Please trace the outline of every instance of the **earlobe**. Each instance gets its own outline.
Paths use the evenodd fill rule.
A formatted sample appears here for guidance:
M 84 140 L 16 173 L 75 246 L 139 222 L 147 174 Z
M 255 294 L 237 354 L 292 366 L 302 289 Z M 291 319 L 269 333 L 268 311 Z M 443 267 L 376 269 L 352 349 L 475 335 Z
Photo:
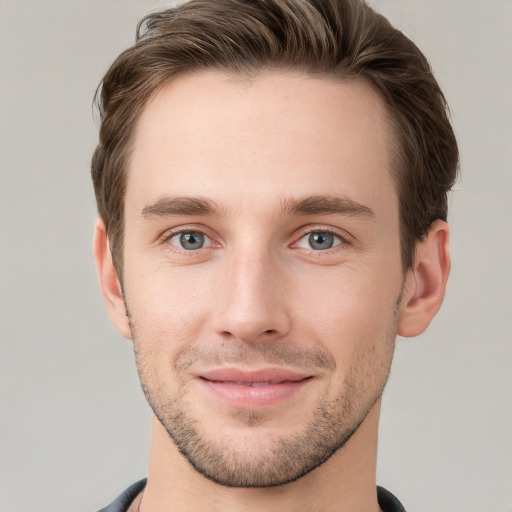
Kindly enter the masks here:
M 126 311 L 122 290 L 113 262 L 109 243 L 104 222 L 100 217 L 96 223 L 94 237 L 94 254 L 100 285 L 110 318 L 119 333 L 130 340 L 132 336 L 128 318 Z
M 438 220 L 433 223 L 426 238 L 417 245 L 414 264 L 407 274 L 404 292 L 401 305 L 397 328 L 397 333 L 402 336 L 409 337 L 416 336 L 424 332 L 440 308 L 444 298 L 447 280 L 450 272 L 449 229 L 445 222 Z

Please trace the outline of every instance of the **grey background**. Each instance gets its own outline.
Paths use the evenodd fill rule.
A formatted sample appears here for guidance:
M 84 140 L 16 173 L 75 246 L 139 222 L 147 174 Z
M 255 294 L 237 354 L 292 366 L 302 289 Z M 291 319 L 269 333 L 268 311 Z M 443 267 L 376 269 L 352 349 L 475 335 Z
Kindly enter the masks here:
M 88 166 L 96 138 L 96 128 L 91 111 L 91 97 L 102 75 L 115 56 L 133 41 L 136 21 L 147 11 L 165 4 L 146 0 L 0 0 L 0 250 L 0 512 L 93 511 L 106 504 L 127 485 L 145 475 L 149 436 L 149 415 L 136 376 L 130 345 L 111 328 L 97 284 L 91 249 L 95 208 Z M 372 0 L 373 4 L 414 39 L 429 57 L 450 104 L 461 151 L 463 176 L 451 198 L 451 212 L 453 269 L 445 305 L 428 332 L 415 340 L 399 340 L 392 376 L 384 398 L 378 473 L 378 482 L 392 489 L 412 512 L 512 512 L 512 306 L 512 36 L 512 2 L 508 0 Z

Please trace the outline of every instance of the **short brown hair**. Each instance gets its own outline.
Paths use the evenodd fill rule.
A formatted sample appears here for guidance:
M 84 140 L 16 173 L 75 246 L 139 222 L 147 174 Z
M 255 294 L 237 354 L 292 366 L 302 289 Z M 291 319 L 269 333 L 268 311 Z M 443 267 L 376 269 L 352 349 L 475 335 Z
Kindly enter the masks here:
M 135 124 L 149 98 L 173 78 L 186 72 L 213 68 L 250 77 L 263 70 L 297 70 L 315 76 L 341 80 L 365 80 L 374 87 L 386 104 L 396 146 L 392 152 L 393 171 L 399 197 L 402 266 L 405 270 L 413 265 L 416 243 L 425 237 L 433 221 L 447 218 L 447 194 L 456 179 L 458 159 L 457 143 L 448 118 L 445 99 L 426 59 L 414 43 L 361 0 L 191 0 L 178 7 L 148 15 L 138 24 L 136 43 L 117 58 L 104 77 L 97 92 L 96 101 L 101 117 L 99 142 L 92 160 L 92 175 L 99 212 L 105 223 L 117 272 L 122 274 L 124 200 L 127 164 L 130 154 Z

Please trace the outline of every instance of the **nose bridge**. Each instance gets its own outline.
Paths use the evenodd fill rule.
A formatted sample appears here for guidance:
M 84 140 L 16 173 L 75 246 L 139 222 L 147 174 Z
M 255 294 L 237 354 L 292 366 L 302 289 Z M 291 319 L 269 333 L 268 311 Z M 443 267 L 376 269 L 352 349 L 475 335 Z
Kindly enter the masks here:
M 217 318 L 217 331 L 237 338 L 242 341 L 250 342 L 271 336 L 275 338 L 284 336 L 290 327 L 290 323 L 285 301 L 282 295 L 283 275 L 278 258 L 273 254 L 270 245 L 256 244 L 242 242 L 232 249 L 225 262 L 224 279 L 220 286 L 219 308 Z

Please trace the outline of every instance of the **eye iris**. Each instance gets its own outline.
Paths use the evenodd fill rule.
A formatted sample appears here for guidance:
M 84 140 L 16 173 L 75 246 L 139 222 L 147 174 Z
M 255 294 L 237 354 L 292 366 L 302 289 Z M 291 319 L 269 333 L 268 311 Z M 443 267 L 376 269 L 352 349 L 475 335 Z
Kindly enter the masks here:
M 331 233 L 323 232 L 314 232 L 309 235 L 309 243 L 312 248 L 318 250 L 324 250 L 328 249 L 332 247 L 334 243 L 334 237 Z
M 183 248 L 187 250 L 191 250 L 198 249 L 202 248 L 204 244 L 204 236 L 202 233 L 194 232 L 189 232 L 187 233 L 182 233 L 180 236 L 180 243 Z

